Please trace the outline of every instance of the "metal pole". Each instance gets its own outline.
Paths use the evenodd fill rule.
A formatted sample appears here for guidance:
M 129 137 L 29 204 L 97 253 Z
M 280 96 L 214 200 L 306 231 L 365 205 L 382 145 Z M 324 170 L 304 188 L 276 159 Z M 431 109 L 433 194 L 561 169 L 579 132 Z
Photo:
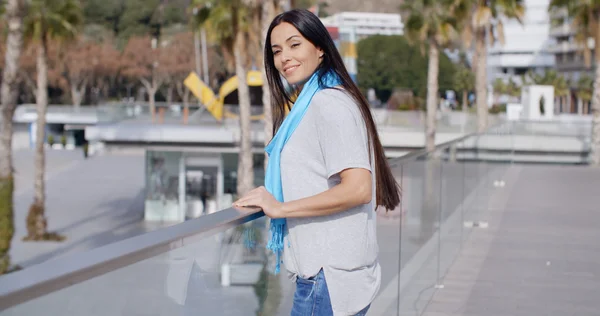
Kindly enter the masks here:
M 210 81 L 208 67 L 207 49 L 206 32 L 205 28 L 201 29 L 202 50 L 202 54 L 203 66 L 204 78 L 203 78 L 206 85 L 210 86 Z
M 194 33 L 194 44 L 195 62 L 195 66 L 197 75 L 199 76 L 201 75 L 200 46 L 200 35 L 198 30 L 197 29 Z

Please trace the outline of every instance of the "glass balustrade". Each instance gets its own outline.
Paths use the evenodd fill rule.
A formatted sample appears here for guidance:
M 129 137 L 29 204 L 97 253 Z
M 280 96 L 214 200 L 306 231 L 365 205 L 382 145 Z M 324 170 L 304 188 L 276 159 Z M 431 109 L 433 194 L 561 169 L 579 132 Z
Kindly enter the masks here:
M 261 217 L 224 230 L 216 227 L 212 233 L 190 234 L 172 239 L 168 243 L 150 246 L 154 253 L 137 261 L 132 253 L 126 255 L 131 264 L 119 265 L 115 270 L 109 266 L 92 278 L 73 278 L 74 285 L 63 287 L 68 278 L 54 282 L 63 283 L 59 290 L 48 290 L 41 295 L 35 294 L 32 299 L 3 310 L 1 315 L 289 315 L 295 286 L 287 278 L 284 267 L 279 275 L 273 274 L 273 256 L 265 249 L 268 219 Z M 473 135 L 436 148 L 433 152 L 412 153 L 402 158 L 390 160 L 394 175 L 402 187 L 402 204 L 393 211 L 377 210 L 379 258 L 382 269 L 382 280 L 379 293 L 372 305 L 369 315 L 420 315 L 436 291 L 444 288 L 444 277 L 459 254 L 471 231 L 485 228 L 493 202 L 494 191 L 502 189 L 502 177 L 512 161 L 510 154 L 496 155 L 491 147 L 512 147 L 510 133 L 503 131 L 495 131 L 479 135 Z M 176 236 L 179 225 L 192 225 L 213 219 L 227 212 L 221 211 L 166 228 Z M 56 260 L 85 260 L 86 256 L 102 256 L 103 247 Z M 14 282 L 27 277 L 27 269 L 14 273 L 10 280 Z M 109 246 L 135 241 L 139 236 Z M 7 279 L 0 278 L 0 294 L 2 294 L 2 282 Z

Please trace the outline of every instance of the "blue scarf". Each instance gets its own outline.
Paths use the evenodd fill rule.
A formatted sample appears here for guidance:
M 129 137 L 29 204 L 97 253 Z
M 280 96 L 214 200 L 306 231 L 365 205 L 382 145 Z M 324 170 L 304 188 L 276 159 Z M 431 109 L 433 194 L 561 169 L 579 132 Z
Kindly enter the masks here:
M 280 165 L 281 153 L 285 145 L 301 121 L 308 108 L 313 97 L 317 92 L 325 88 L 337 86 L 341 84 L 339 77 L 332 70 L 323 77 L 323 85 L 319 85 L 319 79 L 318 72 L 314 73 L 305 84 L 291 110 L 284 120 L 270 143 L 266 146 L 265 151 L 269 155 L 269 159 L 265 176 L 265 188 L 280 202 L 284 202 L 282 186 Z M 281 255 L 284 248 L 284 237 L 286 230 L 286 218 L 280 218 L 278 219 L 272 219 L 270 225 L 270 238 L 266 248 L 276 253 L 277 260 L 275 270 L 275 274 L 280 272 Z

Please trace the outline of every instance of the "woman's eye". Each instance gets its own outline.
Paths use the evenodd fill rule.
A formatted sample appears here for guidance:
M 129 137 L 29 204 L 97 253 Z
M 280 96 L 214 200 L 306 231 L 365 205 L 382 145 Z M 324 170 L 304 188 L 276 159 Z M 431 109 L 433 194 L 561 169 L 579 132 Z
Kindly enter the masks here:
M 300 46 L 300 44 L 298 43 L 294 43 L 296 44 L 292 44 L 291 47 L 294 48 L 298 46 Z
M 273 54 L 275 56 L 281 52 L 279 51 L 274 51 Z

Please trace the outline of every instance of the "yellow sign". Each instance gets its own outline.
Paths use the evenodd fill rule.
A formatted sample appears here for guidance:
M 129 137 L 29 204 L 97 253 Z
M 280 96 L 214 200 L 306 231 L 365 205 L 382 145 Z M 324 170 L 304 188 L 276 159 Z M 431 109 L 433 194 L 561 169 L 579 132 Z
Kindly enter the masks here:
M 224 101 L 225 97 L 236 90 L 239 84 L 237 76 L 232 77 L 222 84 L 219 90 L 219 94 L 215 95 L 211 89 L 197 76 L 195 72 L 191 72 L 184 81 L 184 84 L 201 103 L 204 104 L 208 111 L 219 121 L 223 120 L 223 116 L 230 118 L 237 118 L 237 115 L 228 111 L 224 111 Z M 263 82 L 261 72 L 257 71 L 249 71 L 247 74 L 247 82 L 249 86 L 262 86 Z M 252 120 L 262 119 L 265 115 L 256 115 L 251 117 Z

